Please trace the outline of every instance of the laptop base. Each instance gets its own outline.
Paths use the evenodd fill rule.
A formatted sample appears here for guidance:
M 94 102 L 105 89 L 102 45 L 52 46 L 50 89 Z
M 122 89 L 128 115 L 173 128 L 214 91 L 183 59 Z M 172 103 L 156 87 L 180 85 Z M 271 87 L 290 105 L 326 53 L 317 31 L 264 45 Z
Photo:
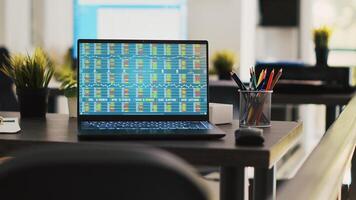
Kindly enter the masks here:
M 144 140 L 151 139 L 155 140 L 160 139 L 174 139 L 191 140 L 198 139 L 200 140 L 205 139 L 209 140 L 210 139 L 218 139 L 223 137 L 226 135 L 223 131 L 216 127 L 212 125 L 212 129 L 117 129 L 113 130 L 105 129 L 95 129 L 97 130 L 89 129 L 85 129 L 85 126 L 79 124 L 79 129 L 78 138 L 85 140 L 115 140 L 146 139 Z

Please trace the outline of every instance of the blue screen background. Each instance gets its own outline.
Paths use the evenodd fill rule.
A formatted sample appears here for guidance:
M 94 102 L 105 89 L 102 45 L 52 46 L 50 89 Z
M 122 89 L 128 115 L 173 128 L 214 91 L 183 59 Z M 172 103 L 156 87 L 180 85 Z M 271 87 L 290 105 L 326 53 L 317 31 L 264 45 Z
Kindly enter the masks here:
M 111 10 L 114 9 L 119 12 L 130 10 L 138 10 L 142 11 L 151 10 L 162 10 L 162 12 L 169 11 L 173 13 L 181 13 L 181 24 L 176 24 L 182 27 L 182 31 L 179 39 L 185 39 L 188 37 L 187 30 L 186 8 L 187 2 L 186 0 L 180 0 L 164 2 L 148 1 L 142 1 L 142 3 L 126 1 L 109 1 L 109 3 L 106 1 L 87 1 L 73 0 L 73 41 L 77 41 L 79 39 L 93 38 L 94 39 L 101 38 L 98 34 L 99 30 L 98 21 L 98 16 L 99 10 L 103 10 L 107 9 Z M 73 47 L 73 57 L 77 58 L 77 44 L 78 43 L 74 42 Z M 119 33 L 111 38 L 123 38 Z M 133 31 L 132 36 L 135 37 L 135 33 Z M 141 35 L 140 39 L 144 39 Z M 159 31 L 165 31 L 164 30 L 156 30 Z M 151 23 L 148 20 L 147 23 Z M 148 36 L 147 38 L 152 38 Z
M 205 115 L 207 111 L 207 48 L 206 44 L 160 44 L 138 43 L 80 43 L 79 56 L 79 71 L 80 75 L 79 84 L 79 110 L 80 114 L 89 115 Z

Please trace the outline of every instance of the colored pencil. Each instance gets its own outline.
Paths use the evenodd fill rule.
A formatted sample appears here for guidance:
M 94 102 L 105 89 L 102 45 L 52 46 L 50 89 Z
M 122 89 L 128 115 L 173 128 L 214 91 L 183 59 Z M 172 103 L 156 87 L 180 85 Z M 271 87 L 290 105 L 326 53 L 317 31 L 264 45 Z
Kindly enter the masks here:
M 266 88 L 266 90 L 270 90 L 271 88 L 274 75 L 274 69 L 273 69 L 270 74 Z
M 236 74 L 237 73 L 231 72 L 230 73 L 230 74 L 233 79 L 241 90 L 246 90 L 246 88 L 242 82 L 238 77 Z
M 264 86 L 266 83 L 265 82 L 265 78 L 267 73 L 267 69 L 265 69 L 264 71 L 263 69 L 263 73 L 262 76 L 261 81 L 258 85 L 257 88 L 258 90 L 262 90 Z
M 266 79 L 263 79 L 260 84 L 257 88 L 259 90 L 263 90 L 263 89 L 266 84 Z
M 280 78 L 282 74 L 283 70 L 282 68 L 281 68 L 275 77 L 272 83 L 271 90 L 273 90 L 273 89 Z
M 254 68 L 252 68 L 253 74 L 253 82 L 254 90 L 257 90 L 256 75 Z
M 257 85 L 259 85 L 261 83 L 264 72 L 264 69 L 260 72 L 258 81 Z

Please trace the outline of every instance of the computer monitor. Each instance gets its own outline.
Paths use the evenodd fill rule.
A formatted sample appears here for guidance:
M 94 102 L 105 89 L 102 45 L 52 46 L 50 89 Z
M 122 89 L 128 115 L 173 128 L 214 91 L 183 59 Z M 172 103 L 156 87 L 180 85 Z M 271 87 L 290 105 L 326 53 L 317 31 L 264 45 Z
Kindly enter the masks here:
M 78 40 L 78 116 L 106 116 L 117 117 L 121 119 L 137 119 L 149 116 L 153 119 L 177 119 L 181 116 L 185 118 L 206 120 L 208 115 L 208 41 L 180 41 L 130 40 Z
M 81 38 L 90 38 L 94 39 L 105 38 L 119 38 L 142 39 L 148 39 L 152 38 L 163 39 L 185 39 L 188 37 L 187 24 L 187 0 L 114 0 L 72 0 L 73 4 L 73 37 L 75 42 Z M 77 44 L 73 45 L 74 52 L 73 57 L 77 59 Z

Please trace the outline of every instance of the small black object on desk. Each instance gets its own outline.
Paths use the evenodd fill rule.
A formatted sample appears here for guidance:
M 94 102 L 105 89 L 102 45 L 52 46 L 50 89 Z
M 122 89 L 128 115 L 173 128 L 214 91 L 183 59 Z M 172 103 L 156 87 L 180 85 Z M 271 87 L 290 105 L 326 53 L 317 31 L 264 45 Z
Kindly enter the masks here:
M 240 145 L 255 146 L 259 146 L 263 145 L 264 142 L 263 131 L 262 129 L 254 128 L 240 128 L 235 131 L 235 140 L 236 144 Z

